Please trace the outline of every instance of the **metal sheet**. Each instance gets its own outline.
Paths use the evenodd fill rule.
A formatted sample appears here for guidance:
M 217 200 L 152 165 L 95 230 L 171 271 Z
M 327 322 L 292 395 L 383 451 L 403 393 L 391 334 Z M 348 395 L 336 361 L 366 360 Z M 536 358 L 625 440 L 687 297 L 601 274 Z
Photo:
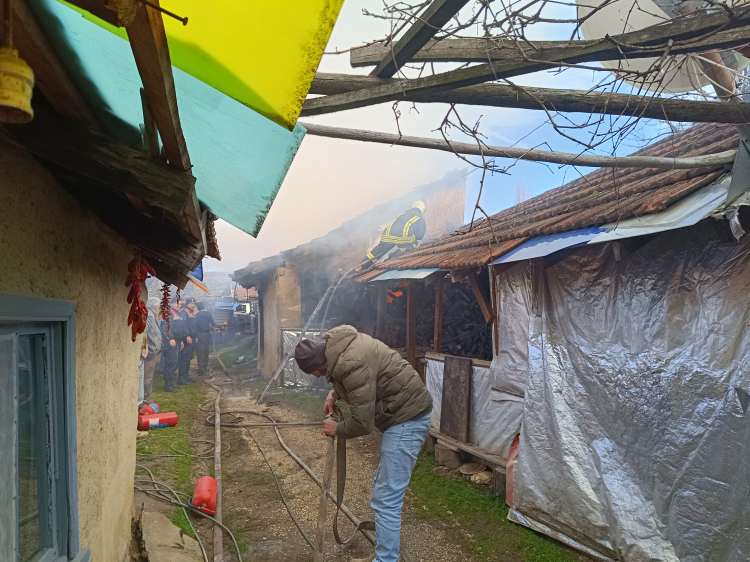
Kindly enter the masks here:
M 566 248 L 581 244 L 587 243 L 603 231 L 599 226 L 585 229 L 534 238 L 525 242 L 513 250 L 502 256 L 493 262 L 494 264 L 507 263 L 536 258 L 545 256 Z
M 744 412 L 736 388 L 750 389 L 750 299 L 750 236 L 737 243 L 723 243 L 710 224 L 703 223 L 690 228 L 663 233 L 618 263 L 608 245 L 586 246 L 545 270 L 539 341 L 541 358 L 529 360 L 514 507 L 522 514 L 607 555 L 629 562 L 739 562 L 750 558 L 750 414 Z
M 371 280 L 372 282 L 379 281 L 402 279 L 423 279 L 440 270 L 437 268 L 426 268 L 424 269 L 394 270 L 390 270 L 385 272 Z
M 703 188 L 692 194 L 669 208 L 664 212 L 636 217 L 603 226 L 604 231 L 590 240 L 587 244 L 593 244 L 656 233 L 694 225 L 704 218 L 708 216 L 725 203 L 731 180 L 730 176 L 726 176 L 719 181 Z
M 447 436 L 462 442 L 469 442 L 469 417 L 471 404 L 472 368 L 471 359 L 451 356 L 445 356 L 444 369 L 440 431 Z

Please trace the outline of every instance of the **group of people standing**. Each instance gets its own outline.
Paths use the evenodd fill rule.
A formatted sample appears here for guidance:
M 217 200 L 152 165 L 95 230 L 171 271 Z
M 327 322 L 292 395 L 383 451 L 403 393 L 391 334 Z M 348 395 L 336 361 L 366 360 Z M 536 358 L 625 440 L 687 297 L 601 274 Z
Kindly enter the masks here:
M 190 297 L 183 300 L 177 297 L 172 298 L 169 322 L 162 319 L 159 298 L 152 297 L 147 300 L 148 318 L 146 328 L 146 346 L 143 352 L 143 397 L 140 406 L 150 404 L 154 375 L 157 370 L 164 375 L 164 392 L 175 392 L 174 373 L 178 372 L 177 385 L 183 385 L 196 382 L 189 375 L 190 365 L 197 348 L 198 375 L 207 374 L 211 338 L 215 325 L 212 315 L 205 308 L 205 304 Z

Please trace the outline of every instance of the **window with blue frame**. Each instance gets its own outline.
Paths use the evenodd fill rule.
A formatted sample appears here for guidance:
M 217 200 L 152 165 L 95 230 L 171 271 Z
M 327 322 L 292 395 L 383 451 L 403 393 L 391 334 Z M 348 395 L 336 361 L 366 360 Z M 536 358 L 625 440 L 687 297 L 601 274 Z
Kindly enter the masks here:
M 61 319 L 53 310 L 52 321 L 41 321 L 45 312 L 14 314 L 6 305 L 10 296 L 0 294 L 0 502 L 4 512 L 0 520 L 0 560 L 11 562 L 58 562 L 71 560 L 86 562 L 89 557 L 88 549 L 79 549 L 78 537 L 77 479 L 75 437 L 74 378 L 72 357 L 73 343 L 72 314 L 74 309 L 72 303 L 63 303 L 70 312 L 70 317 Z M 21 298 L 27 304 L 39 305 L 39 299 Z M 32 316 L 35 321 L 23 321 Z

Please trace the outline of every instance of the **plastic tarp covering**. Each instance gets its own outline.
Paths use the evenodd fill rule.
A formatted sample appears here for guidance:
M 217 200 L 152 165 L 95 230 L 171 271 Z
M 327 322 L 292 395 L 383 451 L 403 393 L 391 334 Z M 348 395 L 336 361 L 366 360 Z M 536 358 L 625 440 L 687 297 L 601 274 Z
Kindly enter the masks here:
M 524 405 L 514 397 L 510 400 L 502 398 L 497 392 L 492 390 L 492 375 L 489 367 L 474 365 L 472 371 L 472 391 L 469 442 L 506 458 L 513 438 L 518 433 Z M 432 426 L 439 430 L 442 398 L 444 362 L 427 357 L 426 379 L 427 387 L 433 399 Z
M 284 381 L 286 385 L 310 386 L 315 377 L 305 373 L 300 370 L 292 355 L 288 361 L 283 370 Z M 281 329 L 282 345 L 281 351 L 282 357 L 291 349 L 295 346 L 302 330 L 285 329 Z M 311 339 L 318 339 L 310 332 L 305 336 Z
M 561 532 L 611 558 L 629 561 L 736 562 L 750 560 L 750 414 L 743 410 L 741 399 L 750 386 L 750 236 L 737 243 L 722 243 L 710 221 L 689 228 L 663 233 L 616 262 L 610 243 L 585 247 L 544 270 L 541 315 L 541 361 L 529 361 L 514 506 L 521 514 Z
M 306 130 L 299 124 L 291 131 L 178 68 L 172 67 L 182 128 L 196 179 L 195 187 L 198 198 L 216 215 L 253 236 L 257 236 L 304 136 Z M 73 80 L 108 135 L 130 146 L 136 146 L 142 141 L 138 125 L 143 122 L 143 109 L 139 91 L 142 84 L 129 42 L 86 19 L 78 12 L 54 0 L 28 0 L 29 7 L 65 65 Z M 214 3 L 204 3 L 207 9 L 215 9 Z M 246 24 L 255 17 L 239 20 Z M 242 52 L 241 56 L 251 58 L 250 54 Z

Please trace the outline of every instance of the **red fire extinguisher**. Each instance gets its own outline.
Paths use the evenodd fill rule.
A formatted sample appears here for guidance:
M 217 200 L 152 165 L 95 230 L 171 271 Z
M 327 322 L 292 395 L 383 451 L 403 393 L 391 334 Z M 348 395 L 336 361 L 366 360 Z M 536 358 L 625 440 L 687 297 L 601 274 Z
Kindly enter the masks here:
M 174 412 L 163 412 L 165 413 L 160 413 L 144 415 L 138 415 L 138 430 L 141 431 L 166 427 L 171 427 L 177 425 L 178 421 L 178 415 Z
M 191 499 L 191 504 L 202 512 L 212 516 L 216 514 L 217 492 L 217 482 L 212 476 L 204 476 L 198 480 L 195 486 L 193 496 Z
M 146 415 L 159 413 L 159 405 L 156 403 L 152 403 L 145 406 L 139 411 L 139 415 Z

